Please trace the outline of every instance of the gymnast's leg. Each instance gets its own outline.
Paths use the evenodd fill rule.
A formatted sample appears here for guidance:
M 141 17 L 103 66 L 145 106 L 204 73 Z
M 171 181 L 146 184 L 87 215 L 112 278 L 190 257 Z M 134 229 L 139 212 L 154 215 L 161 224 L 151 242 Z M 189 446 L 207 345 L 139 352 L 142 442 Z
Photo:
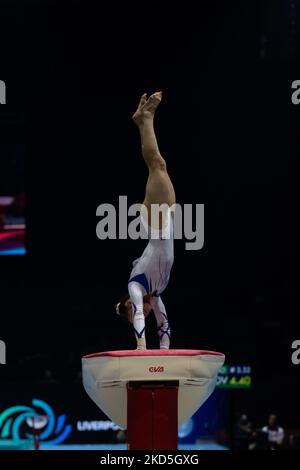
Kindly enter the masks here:
M 158 145 L 154 129 L 154 118 L 155 112 L 162 98 L 162 92 L 156 92 L 147 99 L 146 93 L 142 95 L 137 111 L 134 113 L 133 118 L 139 129 L 141 140 L 142 154 L 148 168 L 148 177 L 145 198 L 143 204 L 147 209 L 148 213 L 148 224 L 156 228 L 162 228 L 160 224 L 164 225 L 164 221 L 159 221 L 159 227 L 155 227 L 155 221 L 151 221 L 151 205 L 155 204 L 159 205 L 166 204 L 170 207 L 176 202 L 176 198 L 174 188 L 167 171 L 166 163 L 161 154 Z

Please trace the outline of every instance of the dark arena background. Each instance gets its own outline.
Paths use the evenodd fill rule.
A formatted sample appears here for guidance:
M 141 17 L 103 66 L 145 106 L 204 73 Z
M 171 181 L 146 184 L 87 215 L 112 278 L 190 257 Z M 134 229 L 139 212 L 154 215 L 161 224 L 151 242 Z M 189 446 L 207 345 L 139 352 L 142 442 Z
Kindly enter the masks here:
M 6 104 L 0 107 L 0 256 L 0 409 L 0 450 L 33 450 L 34 438 L 28 417 L 32 413 L 47 417 L 48 423 L 40 437 L 40 450 L 126 449 L 126 436 L 89 398 L 82 385 L 81 356 L 100 351 L 136 349 L 132 327 L 115 315 L 114 305 L 125 292 L 133 260 L 140 256 L 146 241 L 118 239 L 98 240 L 96 208 L 103 203 L 112 204 L 118 212 L 119 196 L 127 196 L 128 205 L 143 201 L 147 171 L 141 155 L 139 136 L 131 118 L 141 94 L 163 90 L 163 99 L 154 126 L 180 204 L 204 204 L 204 244 L 201 250 L 185 250 L 185 240 L 175 240 L 175 259 L 169 284 L 163 295 L 172 330 L 171 348 L 220 351 L 227 355 L 213 394 L 191 419 L 179 428 L 179 449 L 214 450 L 300 449 L 300 374 L 299 267 L 300 263 L 299 178 L 299 140 L 300 106 L 293 97 L 293 83 L 300 80 L 300 0 L 213 0 L 174 2 L 20 1 L 0 1 L 0 79 L 6 84 Z M 154 319 L 152 314 L 146 320 L 148 349 L 159 348 Z M 275 434 L 281 427 L 285 433 L 280 443 L 269 441 L 270 432 L 262 430 L 273 420 Z

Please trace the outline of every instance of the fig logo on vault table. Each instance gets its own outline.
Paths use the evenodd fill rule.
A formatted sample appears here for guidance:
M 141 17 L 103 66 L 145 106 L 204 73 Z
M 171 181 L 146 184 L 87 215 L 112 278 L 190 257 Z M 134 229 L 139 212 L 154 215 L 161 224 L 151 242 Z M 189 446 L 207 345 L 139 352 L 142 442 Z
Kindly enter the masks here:
M 4 439 L 23 440 L 32 438 L 32 434 L 28 425 L 29 419 L 30 418 L 41 415 L 47 415 L 47 420 L 45 426 L 40 435 L 40 441 L 49 444 L 59 444 L 65 440 L 68 437 L 72 430 L 72 426 L 66 423 L 66 415 L 63 414 L 56 417 L 56 416 L 52 408 L 44 401 L 37 399 L 32 399 L 32 406 L 22 406 L 24 405 L 10 407 L 0 413 L 0 439 Z
M 162 366 L 152 366 L 150 367 L 149 368 L 149 372 L 152 373 L 164 373 L 164 367 Z

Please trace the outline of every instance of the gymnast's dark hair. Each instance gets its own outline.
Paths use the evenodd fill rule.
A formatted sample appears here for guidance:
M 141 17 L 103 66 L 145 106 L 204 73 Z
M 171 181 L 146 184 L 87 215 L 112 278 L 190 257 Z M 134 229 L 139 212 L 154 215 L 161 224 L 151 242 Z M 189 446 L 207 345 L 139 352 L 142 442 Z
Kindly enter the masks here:
M 131 297 L 127 294 L 123 296 L 117 304 L 115 304 L 115 310 L 118 315 L 123 319 L 128 321 L 128 312 L 127 310 L 126 301 Z

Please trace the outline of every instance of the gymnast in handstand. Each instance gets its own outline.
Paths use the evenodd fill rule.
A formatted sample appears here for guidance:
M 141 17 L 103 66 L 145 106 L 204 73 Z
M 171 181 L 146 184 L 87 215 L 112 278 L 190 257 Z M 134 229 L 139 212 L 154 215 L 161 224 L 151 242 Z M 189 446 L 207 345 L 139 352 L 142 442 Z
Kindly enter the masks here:
M 161 295 L 168 283 L 174 257 L 173 234 L 174 230 L 173 219 L 176 201 L 174 188 L 167 171 L 166 163 L 160 152 L 154 129 L 154 118 L 156 110 L 162 99 L 162 92 L 155 92 L 148 99 L 146 93 L 142 95 L 137 109 L 133 116 L 133 120 L 139 129 L 141 140 L 142 155 L 148 168 L 148 178 L 146 186 L 145 197 L 141 209 L 141 222 L 148 235 L 149 241 L 141 257 L 134 261 L 128 284 L 128 294 L 116 306 L 116 313 L 130 321 L 133 325 L 137 343 L 137 349 L 146 349 L 145 330 L 145 319 L 153 309 L 156 319 L 161 349 L 169 349 L 170 341 L 170 329 L 166 310 Z

